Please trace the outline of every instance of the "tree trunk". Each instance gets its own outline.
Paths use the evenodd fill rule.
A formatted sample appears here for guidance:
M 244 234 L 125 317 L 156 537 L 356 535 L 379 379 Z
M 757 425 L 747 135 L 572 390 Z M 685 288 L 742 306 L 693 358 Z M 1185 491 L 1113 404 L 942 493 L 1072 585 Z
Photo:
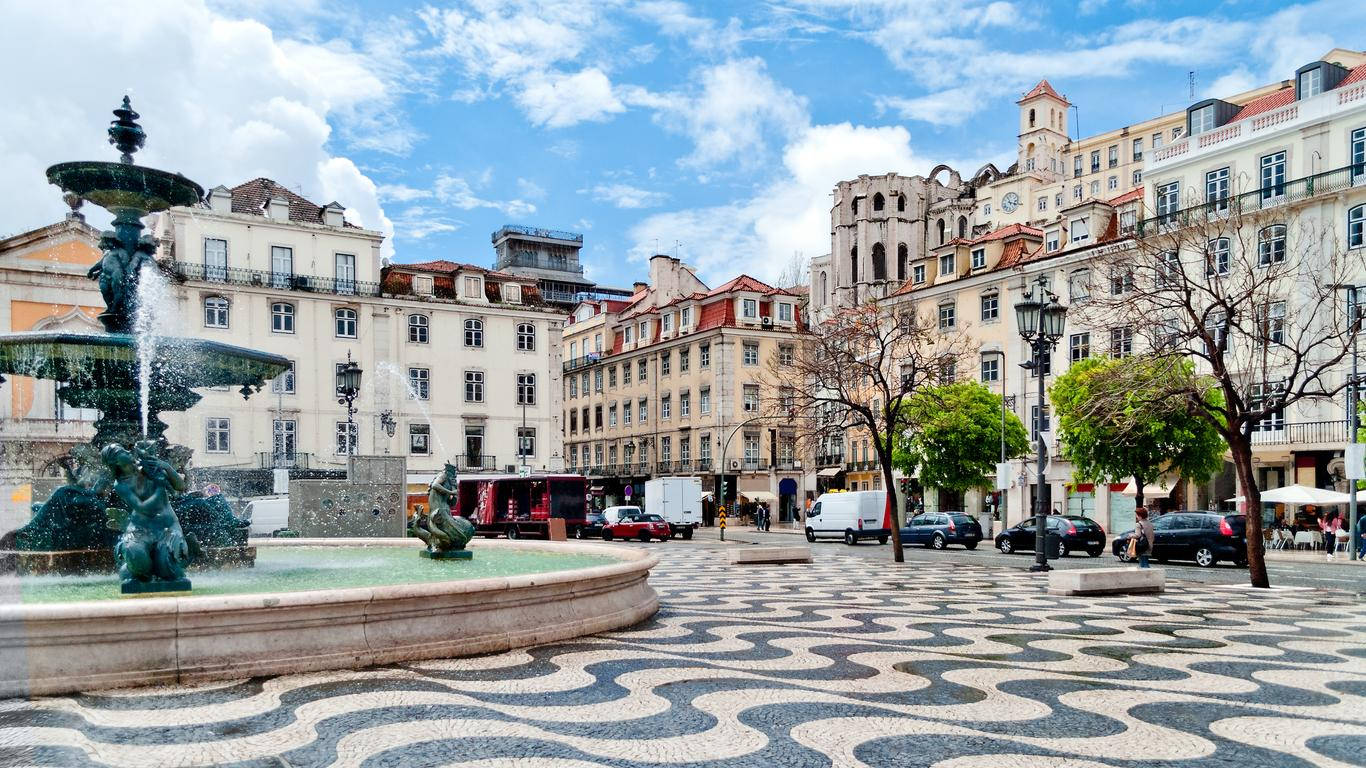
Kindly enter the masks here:
M 1136 507 L 1143 506 L 1145 501 L 1144 490 L 1144 484 L 1141 478 L 1137 474 L 1134 478 L 1134 483 L 1136 492 L 1135 497 L 1135 501 Z
M 895 482 L 890 454 L 879 457 L 884 479 L 884 484 L 887 494 L 887 515 L 890 519 L 891 527 L 891 539 L 893 547 L 893 558 L 896 563 L 904 563 L 904 552 L 900 536 L 901 521 L 899 505 L 895 503 L 896 496 L 895 487 Z
M 1252 466 L 1250 440 L 1239 431 L 1225 435 L 1229 444 L 1237 476 L 1243 491 L 1245 507 L 1247 558 L 1250 582 L 1253 587 L 1266 588 L 1270 586 L 1265 564 L 1260 491 L 1255 480 Z

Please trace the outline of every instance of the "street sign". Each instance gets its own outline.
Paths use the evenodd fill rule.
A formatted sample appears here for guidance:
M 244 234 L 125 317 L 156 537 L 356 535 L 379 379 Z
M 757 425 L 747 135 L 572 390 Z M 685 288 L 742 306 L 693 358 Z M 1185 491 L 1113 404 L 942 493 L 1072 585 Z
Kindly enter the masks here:
M 996 465 L 996 477 L 995 490 L 1008 490 L 1011 486 L 1011 466 L 1009 462 L 1001 462 Z
M 1352 443 L 1346 445 L 1345 455 L 1345 468 L 1347 479 L 1354 480 L 1366 479 L 1366 443 Z
M 519 477 L 524 478 L 530 476 L 531 470 L 528 465 L 523 465 L 519 467 Z

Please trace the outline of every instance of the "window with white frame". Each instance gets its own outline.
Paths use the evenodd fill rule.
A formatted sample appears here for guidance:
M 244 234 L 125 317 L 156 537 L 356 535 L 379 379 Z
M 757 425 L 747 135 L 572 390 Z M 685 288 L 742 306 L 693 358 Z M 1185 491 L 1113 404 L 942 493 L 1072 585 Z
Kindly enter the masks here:
M 956 305 L 951 302 L 945 302 L 938 305 L 938 322 L 940 330 L 948 330 L 956 327 Z
M 1298 99 L 1304 99 L 1317 95 L 1323 91 L 1322 68 L 1315 68 L 1300 73 L 1299 78 L 1299 90 Z
M 271 246 L 271 286 L 278 289 L 287 289 L 292 288 L 293 278 L 293 253 L 292 248 L 281 246 Z
M 516 431 L 517 432 L 518 454 L 524 461 L 533 457 L 536 455 L 536 428 L 532 427 L 518 427 Z
M 1164 136 L 1162 132 L 1157 132 L 1152 135 L 1152 148 L 1155 150 L 1162 147 L 1164 144 Z
M 702 415 L 707 415 L 711 413 L 711 408 L 710 387 L 704 387 L 699 390 L 699 410 Z
M 638 405 L 638 424 L 645 424 L 648 420 L 648 413 L 649 409 L 648 404 L 648 398 L 640 398 Z
M 1050 429 L 1050 418 L 1049 409 L 1045 406 L 1042 411 L 1042 420 L 1040 417 L 1040 409 L 1038 405 L 1031 406 L 1031 439 L 1037 442 L 1041 431 L 1047 433 Z
M 465 386 L 465 402 L 476 403 L 482 403 L 484 400 L 484 374 L 482 371 L 468 370 L 464 374 Z
M 679 393 L 679 415 L 682 420 L 690 417 L 691 403 L 690 391 L 684 390 Z
M 1101 167 L 1101 163 L 1100 158 L 1101 154 L 1099 150 L 1095 150 L 1090 153 L 1090 171 L 1094 173 L 1099 171 Z
M 1133 331 L 1132 327 L 1124 326 L 1126 327 L 1115 327 L 1110 329 L 1110 354 L 1115 357 L 1126 357 L 1132 354 Z
M 615 428 L 618 423 L 618 408 L 617 403 L 614 402 L 609 405 L 608 412 L 608 424 L 609 428 Z
M 228 265 L 227 240 L 215 238 L 205 238 L 203 242 L 204 248 L 204 257 L 205 279 L 211 281 L 219 282 L 226 281 Z
M 743 392 L 742 396 L 743 402 L 743 410 L 746 412 L 757 412 L 759 408 L 759 389 L 758 385 L 752 385 L 748 384 L 743 386 Z
M 1112 145 L 1108 148 L 1107 152 L 1108 168 L 1115 168 L 1119 163 L 1119 145 Z
M 1117 175 L 1110 175 L 1107 179 L 1107 190 L 1112 191 L 1117 191 L 1119 184 Z
M 409 343 L 427 344 L 429 340 L 429 317 L 423 314 L 410 314 L 407 319 L 408 329 L 408 339 Z
M 340 308 L 335 310 L 335 335 L 340 338 L 357 338 L 358 314 L 355 309 L 347 308 Z
M 1036 203 L 1037 210 L 1040 212 L 1046 211 L 1048 207 L 1048 200 L 1046 196 L 1041 195 L 1037 198 Z
M 1354 184 L 1366 181 L 1366 127 L 1353 130 L 1350 137 L 1351 176 Z
M 1286 301 L 1274 301 L 1268 303 L 1260 314 L 1262 318 L 1262 340 L 1269 344 L 1284 344 L 1285 337 Z
M 1252 384 L 1249 390 L 1248 406 L 1250 411 L 1257 412 L 1268 409 L 1267 415 L 1252 426 L 1252 432 L 1258 432 L 1279 431 L 1285 428 L 1285 419 L 1283 403 L 1285 388 L 1285 381 L 1276 381 Z
M 1072 200 L 1079 201 L 1083 199 L 1083 194 L 1084 188 L 1082 184 L 1076 184 L 1073 188 Z
M 1000 377 L 1000 356 L 994 355 L 983 355 L 980 360 L 981 378 L 982 382 L 987 383 L 999 381 Z
M 759 346 L 757 342 L 744 342 L 742 345 L 742 364 L 745 366 L 757 366 L 759 362 Z
M 1082 333 L 1072 334 L 1069 339 L 1069 356 L 1071 362 L 1077 362 L 1090 356 L 1090 336 L 1088 331 Z
M 1218 275 L 1229 275 L 1231 260 L 1231 250 L 1230 239 L 1226 237 L 1210 239 L 1207 244 L 1207 253 L 1206 276 L 1210 277 Z
M 643 344 L 648 341 L 648 331 L 649 325 L 648 321 L 641 321 L 638 325 L 638 341 Z
M 296 385 L 295 362 L 291 360 L 287 369 L 272 380 L 271 391 L 278 394 L 294 394 L 296 390 Z
M 1221 212 L 1227 210 L 1230 191 L 1230 168 L 1226 167 L 1205 173 L 1205 194 L 1206 202 L 1213 210 Z
M 687 346 L 679 349 L 678 355 L 679 367 L 680 373 L 685 373 L 689 371 L 690 367 L 690 350 Z
M 210 417 L 205 420 L 205 449 L 207 453 L 224 454 L 230 452 L 230 418 Z
M 691 439 L 688 433 L 684 432 L 679 437 L 679 449 L 678 453 L 679 461 L 686 465 L 691 461 Z
M 661 420 L 670 420 L 672 417 L 672 395 L 665 394 L 660 396 L 659 405 L 660 412 L 659 416 Z
M 624 330 L 624 343 L 628 345 L 633 344 L 633 330 L 634 332 L 633 326 L 627 325 Z
M 229 328 L 230 305 L 226 298 L 219 296 L 211 296 L 204 299 L 204 326 L 211 328 Z
M 955 254 L 950 253 L 939 256 L 939 273 L 941 276 L 946 275 L 953 275 L 955 272 Z
M 1132 139 L 1132 161 L 1137 162 L 1141 161 L 1143 157 L 1143 140 L 1141 137 Z
M 1142 182 L 1142 170 L 1133 170 L 1131 177 L 1131 182 L 1133 186 L 1139 186 Z
M 633 404 L 631 400 L 627 399 L 622 402 L 622 412 L 623 426 L 629 426 L 632 424 L 633 416 L 633 412 L 632 408 Z
M 1283 195 L 1285 190 L 1286 154 L 1284 150 L 1261 157 L 1260 163 L 1261 196 L 1262 200 L 1269 200 Z
M 648 362 L 646 357 L 640 357 L 637 362 L 637 380 L 643 384 L 647 379 Z
M 1060 231 L 1055 229 L 1047 232 L 1045 236 L 1047 252 L 1053 252 L 1059 250 L 1060 246 Z
M 408 428 L 409 438 L 409 454 L 424 455 L 429 454 L 430 450 L 430 426 L 427 424 L 410 424 Z
M 999 319 L 999 293 L 994 291 L 981 295 L 980 300 L 980 317 L 983 322 L 991 322 Z
M 710 344 L 701 344 L 699 347 L 699 366 L 702 368 L 708 368 L 710 364 Z
M 293 419 L 272 419 L 272 445 L 274 457 L 287 461 L 292 461 L 296 458 L 297 442 L 297 421 Z
M 1119 212 L 1119 228 L 1122 233 L 1127 233 L 1131 232 L 1135 229 L 1137 221 L 1137 214 L 1135 209 L 1131 208 L 1127 208 Z
M 1156 212 L 1159 217 L 1170 217 L 1179 211 L 1179 201 L 1180 183 L 1175 181 L 1156 187 Z
M 522 299 L 522 287 L 520 284 L 508 282 L 502 284 L 502 298 L 505 303 L 520 304 Z
M 1090 195 L 1094 197 L 1099 195 L 1100 191 L 1100 184 L 1099 180 L 1090 182 Z
M 434 294 L 434 279 L 432 276 L 420 275 L 413 275 L 412 282 L 413 292 L 418 295 L 424 295 L 429 296 Z
M 473 276 L 465 276 L 463 280 L 463 291 L 464 297 L 474 299 L 483 298 L 484 296 L 481 277 Z
M 411 367 L 408 370 L 408 376 L 409 396 L 417 400 L 422 401 L 429 400 L 430 388 L 430 372 L 429 368 Z
M 1366 203 L 1349 209 L 1347 215 L 1347 244 L 1349 248 L 1360 248 L 1366 245 Z
M 779 302 L 777 306 L 778 308 L 778 320 L 781 322 L 791 322 L 793 319 L 793 305 L 785 302 Z
M 671 375 L 671 371 L 672 355 L 671 351 L 665 350 L 659 356 L 659 369 L 661 377 Z
M 335 284 L 337 292 L 341 294 L 354 294 L 356 287 L 356 258 L 354 254 L 342 253 L 334 253 L 334 266 Z
M 786 344 L 781 344 L 778 348 L 778 361 L 780 365 L 789 366 L 793 364 L 794 358 L 794 346 Z
M 742 299 L 742 318 L 751 319 L 758 317 L 758 302 L 754 299 Z
M 623 362 L 621 366 L 622 376 L 622 381 L 623 385 L 631 384 L 632 380 L 632 366 L 630 362 Z
M 915 284 L 921 284 L 925 282 L 926 278 L 926 267 L 922 264 L 918 264 L 913 267 L 912 276 L 913 274 L 912 281 Z
M 593 373 L 594 383 L 594 393 L 600 393 L 603 391 L 603 368 L 596 368 Z
M 295 312 L 293 304 L 285 302 L 274 302 L 271 306 L 271 332 L 293 334 L 295 331 Z
M 534 351 L 536 347 L 536 342 L 535 325 L 531 323 L 519 323 L 517 326 L 517 351 Z
M 479 348 L 484 346 L 484 325 L 483 320 L 472 318 L 464 321 L 464 346 L 474 348 Z
M 335 445 L 336 453 L 342 455 L 354 455 L 358 449 L 359 425 L 343 421 L 335 422 L 336 427 L 335 434 L 336 438 Z
M 1202 133 L 1211 130 L 1215 127 L 1215 118 L 1214 105 L 1209 104 L 1189 112 L 1190 128 L 1191 135 Z
M 971 268 L 974 270 L 985 268 L 986 264 L 985 248 L 976 248 L 971 251 Z
M 1089 223 L 1087 219 L 1083 218 L 1080 218 L 1071 220 L 1069 238 L 1071 243 L 1082 243 L 1089 240 Z
M 1284 262 L 1286 257 L 1286 225 L 1273 225 L 1264 228 L 1259 232 L 1258 247 L 1258 266 L 1266 266 Z
M 517 375 L 517 405 L 536 405 L 536 375 L 533 373 L 522 373 Z
M 1074 178 L 1083 175 L 1083 158 L 1079 153 L 1073 157 L 1073 168 Z
M 680 328 L 687 328 L 691 326 L 692 322 L 692 307 L 683 307 L 680 311 Z

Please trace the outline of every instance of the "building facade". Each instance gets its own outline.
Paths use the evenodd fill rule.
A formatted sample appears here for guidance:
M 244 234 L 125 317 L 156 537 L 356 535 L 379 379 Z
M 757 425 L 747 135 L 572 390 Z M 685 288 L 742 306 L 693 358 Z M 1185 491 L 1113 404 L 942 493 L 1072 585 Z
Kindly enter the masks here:
M 566 467 L 585 474 L 603 504 L 619 503 L 640 493 L 647 479 L 668 475 L 699 476 L 710 495 L 724 477 L 729 501 L 767 502 L 783 521 L 814 487 L 798 450 L 795 432 L 765 414 L 764 404 L 777 394 L 771 366 L 798 343 L 805 326 L 798 312 L 800 296 L 743 275 L 711 290 L 677 259 L 660 255 L 650 260 L 650 283 L 637 283 L 635 294 L 627 301 L 597 300 L 580 303 L 565 326 L 564 343 L 571 354 L 564 364 L 563 390 Z
M 582 298 L 628 298 L 631 291 L 599 286 L 584 277 L 584 270 L 580 260 L 580 252 L 583 246 L 583 235 L 579 233 L 508 224 L 493 233 L 491 237 L 495 252 L 494 270 L 510 275 L 535 279 L 542 301 L 568 311 Z

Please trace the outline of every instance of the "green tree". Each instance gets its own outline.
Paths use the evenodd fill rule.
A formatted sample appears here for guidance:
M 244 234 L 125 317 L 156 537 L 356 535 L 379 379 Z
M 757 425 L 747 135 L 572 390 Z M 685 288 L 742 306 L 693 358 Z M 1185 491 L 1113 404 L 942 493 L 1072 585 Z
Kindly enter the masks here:
M 976 381 L 933 386 L 915 393 L 903 404 L 908 428 L 897 437 L 893 453 L 893 464 L 907 475 L 916 474 L 923 485 L 959 492 L 973 488 L 990 487 L 997 463 L 1001 460 L 1003 399 Z M 1028 435 L 1019 418 L 1012 412 L 1007 412 L 1004 424 L 1005 456 L 1009 460 L 1024 455 L 1029 449 Z
M 1177 363 L 1140 356 L 1121 358 L 1089 358 L 1073 364 L 1051 387 L 1050 398 L 1058 418 L 1064 458 L 1072 463 L 1077 482 L 1106 483 L 1132 478 L 1137 491 L 1137 504 L 1144 504 L 1144 487 L 1156 483 L 1164 472 L 1172 471 L 1197 482 L 1205 482 L 1222 467 L 1226 443 L 1212 423 L 1195 416 L 1195 408 L 1218 409 L 1219 391 L 1213 387 L 1198 388 L 1208 400 L 1203 406 L 1191 403 L 1184 397 L 1167 394 L 1182 389 L 1166 379 L 1195 379 L 1194 365 L 1188 359 Z

